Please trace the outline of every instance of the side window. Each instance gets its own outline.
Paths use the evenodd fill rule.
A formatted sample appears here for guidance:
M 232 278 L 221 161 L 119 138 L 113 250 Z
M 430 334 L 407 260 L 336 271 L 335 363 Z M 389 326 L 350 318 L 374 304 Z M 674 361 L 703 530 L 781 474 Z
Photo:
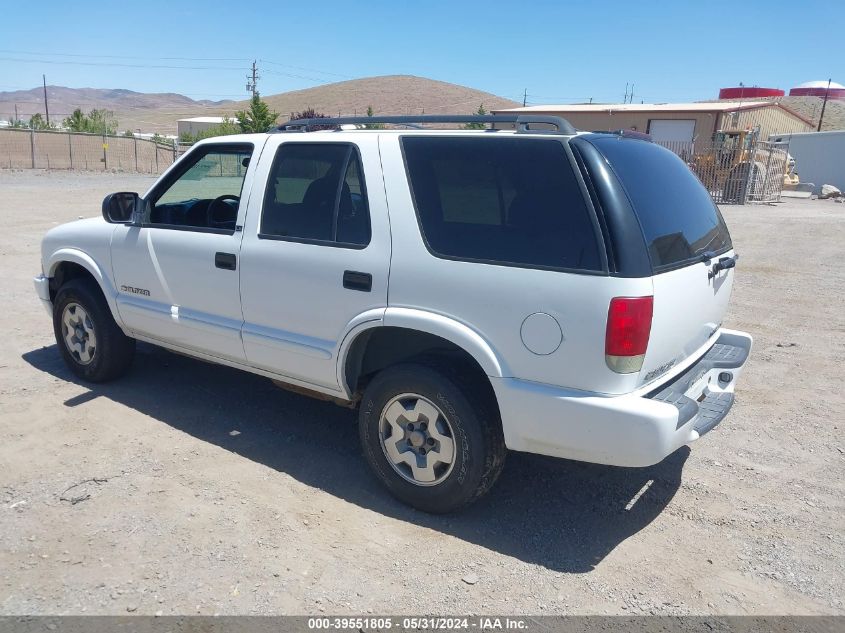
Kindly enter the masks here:
M 596 271 L 603 270 L 594 224 L 562 143 L 558 140 L 514 138 L 491 138 L 403 136 L 402 143 L 420 224 L 429 249 L 438 256 L 492 263 Z
M 370 221 L 364 181 L 359 157 L 355 146 L 347 143 L 283 143 L 278 150 L 269 177 L 263 207 L 259 237 L 284 238 L 296 241 L 310 241 L 347 246 L 362 247 L 369 244 L 371 236 Z
M 210 145 L 192 154 L 190 158 L 161 190 L 154 193 L 152 200 L 149 224 L 176 228 L 210 229 L 221 231 L 234 231 L 244 179 L 253 149 L 252 145 L 241 144 L 226 146 Z

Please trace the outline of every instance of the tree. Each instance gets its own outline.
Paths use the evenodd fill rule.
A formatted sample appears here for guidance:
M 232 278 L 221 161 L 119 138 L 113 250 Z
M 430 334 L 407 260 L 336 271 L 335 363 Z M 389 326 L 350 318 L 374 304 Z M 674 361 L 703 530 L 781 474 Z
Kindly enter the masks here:
M 80 108 L 76 108 L 71 115 L 63 120 L 63 126 L 73 132 L 82 132 L 86 131 L 86 117 Z
M 40 130 L 44 130 L 50 128 L 40 113 L 36 113 L 30 118 L 29 125 L 29 129 Z
M 465 125 L 463 129 L 472 130 L 481 130 L 486 129 L 486 124 L 481 122 L 473 122 Z M 482 116 L 486 116 L 488 113 L 482 103 L 474 114 L 475 115 Z
M 76 108 L 71 115 L 63 120 L 63 126 L 73 132 L 80 132 L 113 135 L 117 132 L 118 122 L 113 111 L 102 109 L 92 109 L 88 115 L 84 114 L 80 108 Z
M 92 109 L 88 115 L 90 129 L 86 131 L 101 134 L 114 135 L 118 127 L 118 122 L 113 111 L 102 109 Z
M 128 129 L 127 128 L 123 134 L 124 137 L 132 138 L 134 137 L 134 133 L 130 130 Z
M 266 132 L 275 124 L 279 114 L 274 111 L 271 112 L 267 104 L 262 101 L 257 93 L 251 100 L 249 109 L 237 112 L 235 116 L 241 132 L 246 133 L 251 133 Z

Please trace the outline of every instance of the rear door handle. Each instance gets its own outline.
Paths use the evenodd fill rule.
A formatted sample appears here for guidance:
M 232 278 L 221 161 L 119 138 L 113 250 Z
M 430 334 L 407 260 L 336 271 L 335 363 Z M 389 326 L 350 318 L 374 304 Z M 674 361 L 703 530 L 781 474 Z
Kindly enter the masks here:
M 714 264 L 708 274 L 708 278 L 711 279 L 715 277 L 720 271 L 735 268 L 739 255 L 737 253 L 732 257 L 722 257 Z
M 215 266 L 218 268 L 228 270 L 236 270 L 236 255 L 231 253 L 217 252 L 215 255 Z
M 368 273 L 346 270 L 343 275 L 343 287 L 347 289 L 363 291 L 364 292 L 370 292 L 372 288 L 372 275 Z

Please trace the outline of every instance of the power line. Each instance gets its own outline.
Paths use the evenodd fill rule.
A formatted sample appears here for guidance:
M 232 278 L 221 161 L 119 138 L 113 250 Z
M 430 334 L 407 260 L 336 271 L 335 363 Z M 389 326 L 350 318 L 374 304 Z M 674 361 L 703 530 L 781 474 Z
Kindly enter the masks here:
M 299 66 L 263 59 L 259 59 L 259 61 L 273 65 L 277 65 L 304 71 L 333 76 L 348 79 L 354 79 L 353 76 L 337 73 Z
M 10 61 L 22 63 L 36 63 L 66 65 L 77 65 L 103 67 L 114 67 L 131 68 L 154 69 L 198 70 L 222 70 L 241 71 L 242 67 L 201 66 L 186 66 L 164 65 L 140 64 L 128 64 L 112 62 L 95 62 L 73 61 L 67 61 L 36 59 L 26 59 L 6 57 L 0 57 L 1 61 Z
M 111 62 L 83 61 L 68 61 L 42 59 L 45 57 L 61 57 L 88 58 L 89 60 L 108 59 L 173 61 L 204 62 L 234 62 L 251 61 L 247 58 L 209 58 L 187 57 L 160 57 L 144 56 L 61 53 L 51 53 L 0 49 L 0 53 L 20 55 L 38 55 L 41 59 L 29 59 L 2 57 L 5 61 L 78 65 L 107 66 L 147 68 L 165 68 L 199 70 L 203 69 L 216 70 L 237 70 L 237 68 L 209 66 L 204 67 L 186 66 L 176 66 L 152 64 L 126 64 Z M 296 69 L 319 74 L 353 80 L 353 76 L 339 73 L 263 59 L 258 59 L 263 63 Z M 314 81 L 325 81 L 327 80 L 276 71 L 268 71 L 276 74 Z
M 324 84 L 329 83 L 333 83 L 331 79 L 310 77 L 296 74 L 280 72 L 281 71 L 269 70 L 265 69 L 263 72 L 273 75 L 293 78 L 300 79 L 317 83 Z
M 117 55 L 56 53 L 36 52 L 0 49 L 0 53 L 32 55 L 55 57 L 83 57 L 99 59 L 141 59 L 179 61 L 230 61 L 237 62 L 250 60 L 247 58 L 202 58 L 180 57 L 162 57 L 140 56 Z

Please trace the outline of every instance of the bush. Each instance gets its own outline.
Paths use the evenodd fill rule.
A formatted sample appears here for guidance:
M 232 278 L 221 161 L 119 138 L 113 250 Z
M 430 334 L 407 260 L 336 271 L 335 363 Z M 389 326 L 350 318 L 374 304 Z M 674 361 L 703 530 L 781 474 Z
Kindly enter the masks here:
M 330 118 L 325 114 L 317 111 L 312 107 L 311 107 L 299 112 L 291 112 L 290 116 L 290 120 L 309 119 L 313 119 Z M 336 127 L 332 125 L 312 125 L 311 130 L 329 129 L 333 129 Z

